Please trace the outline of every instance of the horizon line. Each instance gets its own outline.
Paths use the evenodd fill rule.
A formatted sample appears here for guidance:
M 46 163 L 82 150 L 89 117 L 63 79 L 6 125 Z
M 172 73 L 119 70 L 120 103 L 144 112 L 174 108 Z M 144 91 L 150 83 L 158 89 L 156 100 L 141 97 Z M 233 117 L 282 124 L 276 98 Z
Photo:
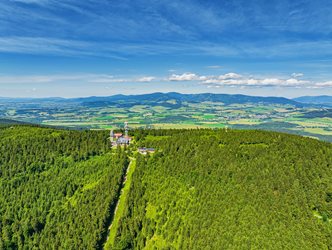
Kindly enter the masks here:
M 279 98 L 283 98 L 291 100 L 302 97 L 332 97 L 332 95 L 300 95 L 296 97 L 291 98 L 283 96 L 263 95 L 253 95 L 243 94 L 237 93 L 239 94 L 220 93 L 204 92 L 196 93 L 166 92 L 156 91 L 158 92 L 154 92 L 135 94 L 124 94 L 118 93 L 120 94 L 106 95 L 95 95 L 87 96 L 67 97 L 55 96 L 33 97 L 34 96 L 18 97 L 0 96 L 0 99 L 35 99 L 33 100 L 42 99 L 63 99 L 67 100 L 71 99 L 90 98 L 94 97 L 99 98 L 104 98 L 118 96 L 140 96 L 144 95 L 161 94 L 171 94 L 192 95 L 199 95 L 203 94 L 220 95 L 233 96 L 237 95 L 241 96 L 260 97 L 267 98 L 272 97 Z

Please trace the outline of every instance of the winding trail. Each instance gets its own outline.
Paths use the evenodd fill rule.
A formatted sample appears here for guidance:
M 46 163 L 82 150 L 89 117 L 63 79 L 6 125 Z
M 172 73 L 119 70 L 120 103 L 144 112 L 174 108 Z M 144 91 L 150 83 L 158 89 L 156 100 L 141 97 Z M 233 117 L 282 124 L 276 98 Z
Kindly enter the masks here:
M 111 248 L 114 244 L 116 236 L 117 231 L 119 226 L 119 222 L 124 213 L 127 197 L 129 193 L 132 179 L 132 176 L 135 170 L 136 166 L 136 159 L 134 158 L 130 158 L 130 163 L 128 167 L 122 184 L 122 187 L 119 199 L 118 199 L 114 213 L 113 219 L 108 229 L 108 234 L 106 242 L 103 248 L 103 249 L 107 250 Z

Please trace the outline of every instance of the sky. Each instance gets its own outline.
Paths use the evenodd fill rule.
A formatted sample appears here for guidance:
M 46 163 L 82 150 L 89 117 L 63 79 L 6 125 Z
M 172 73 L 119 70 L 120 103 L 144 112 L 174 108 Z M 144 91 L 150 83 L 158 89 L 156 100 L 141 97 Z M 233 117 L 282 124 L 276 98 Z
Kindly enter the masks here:
M 180 0 L 10 0 L 0 0 L 0 97 L 62 97 L 103 96 L 118 94 L 139 94 L 157 92 L 208 93 L 221 93 L 293 97 L 308 95 L 332 95 L 332 0 L 326 0 Z

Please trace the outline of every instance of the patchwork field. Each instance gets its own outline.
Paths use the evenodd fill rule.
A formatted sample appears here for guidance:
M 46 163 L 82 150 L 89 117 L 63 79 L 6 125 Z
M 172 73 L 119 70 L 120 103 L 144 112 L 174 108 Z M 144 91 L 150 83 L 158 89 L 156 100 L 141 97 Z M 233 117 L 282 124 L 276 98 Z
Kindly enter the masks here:
M 56 100 L 42 101 L 38 100 L 5 102 L 0 102 L 0 111 L 3 118 L 35 123 L 52 126 L 85 129 L 110 129 L 123 127 L 123 122 L 128 121 L 131 128 L 160 128 L 165 129 L 174 128 L 178 129 L 211 128 L 226 128 L 271 130 L 297 134 L 325 140 L 332 141 L 332 112 L 327 108 L 312 106 L 299 105 L 287 99 L 267 102 L 244 96 L 229 101 L 234 96 L 223 96 L 223 101 L 209 97 L 199 99 L 195 96 L 191 99 L 186 99 L 180 94 L 176 97 L 170 97 L 166 94 L 152 95 L 125 97 L 111 101 L 107 98 L 88 100 L 65 99 L 60 101 Z

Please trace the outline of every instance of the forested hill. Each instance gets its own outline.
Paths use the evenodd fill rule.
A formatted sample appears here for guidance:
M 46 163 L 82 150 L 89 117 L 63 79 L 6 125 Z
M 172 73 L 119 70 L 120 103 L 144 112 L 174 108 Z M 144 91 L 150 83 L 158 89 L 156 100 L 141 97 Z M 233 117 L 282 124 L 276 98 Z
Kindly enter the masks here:
M 94 249 L 101 247 L 111 214 L 112 209 L 114 209 L 125 167 L 127 163 L 127 157 L 121 149 L 111 153 L 106 131 L 70 131 L 24 126 L 12 126 L 0 129 L 0 249 Z
M 105 245 L 113 249 L 332 249 L 332 144 L 312 139 L 274 132 L 225 130 L 133 130 L 134 143 L 127 148 L 110 149 L 109 131 L 72 131 L 24 126 L 0 127 L 0 249 L 102 249 L 106 241 L 109 227 L 114 230 L 114 242 Z M 137 147 L 152 147 L 156 149 L 156 153 L 144 155 L 137 153 Z M 123 182 L 126 178 L 126 170 L 134 161 L 135 165 L 123 192 Z M 115 210 L 120 193 L 126 195 L 120 208 Z M 117 226 L 110 227 L 116 213 Z
M 138 102 L 136 103 L 144 102 L 142 103 L 152 102 L 159 103 L 157 102 L 165 101 L 174 100 L 180 103 L 183 102 L 192 102 L 197 103 L 210 101 L 211 102 L 221 102 L 227 104 L 231 104 L 236 103 L 240 104 L 247 103 L 258 103 L 281 104 L 285 104 L 303 106 L 303 104 L 297 102 L 286 98 L 280 97 L 269 97 L 251 96 L 236 94 L 237 95 L 225 94 L 214 94 L 210 93 L 192 94 L 184 94 L 173 92 L 167 93 L 157 93 L 137 95 L 118 95 L 106 97 L 92 97 L 72 99 L 70 100 L 74 101 L 78 101 L 83 103 L 108 102 Z
M 301 103 L 311 104 L 315 104 L 325 106 L 331 107 L 332 105 L 332 96 L 323 95 L 321 96 L 304 96 L 292 99 L 295 101 Z
M 191 130 L 193 131 L 137 131 L 140 146 L 155 147 L 160 151 L 149 157 L 138 156 L 136 170 L 133 176 L 133 183 L 127 204 L 127 208 L 114 249 L 326 249 L 332 249 L 332 145 L 314 140 L 285 134 L 257 131 Z
M 109 104 L 134 103 L 138 104 L 143 103 L 145 104 L 172 101 L 176 101 L 177 103 L 188 102 L 192 103 L 209 102 L 221 102 L 227 105 L 232 104 L 257 103 L 277 104 L 290 105 L 302 107 L 304 104 L 293 100 L 282 97 L 270 97 L 252 96 L 237 94 L 215 94 L 211 93 L 189 94 L 176 93 L 176 92 L 163 93 L 157 92 L 157 93 L 134 95 L 117 95 L 100 97 L 96 96 L 77 98 L 68 98 L 70 99 L 62 98 L 0 98 L 0 103 L 20 103 L 25 104 L 28 106 L 33 106 L 47 104 L 54 104 L 59 103 L 68 105 L 71 104 L 82 104 L 87 106 L 92 105 L 98 105 L 103 106 Z
M 4 119 L 0 118 L 0 127 L 3 127 L 13 125 L 28 125 L 28 123 L 14 120 L 8 119 Z

